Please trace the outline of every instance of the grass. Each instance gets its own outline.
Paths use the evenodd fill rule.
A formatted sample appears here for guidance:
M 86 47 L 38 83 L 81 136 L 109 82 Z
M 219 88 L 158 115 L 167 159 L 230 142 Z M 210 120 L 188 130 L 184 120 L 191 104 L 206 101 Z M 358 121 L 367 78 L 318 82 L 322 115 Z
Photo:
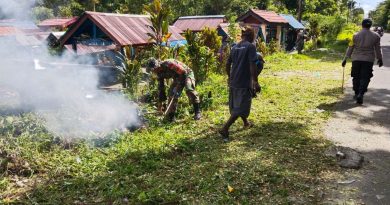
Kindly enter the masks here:
M 223 144 L 217 132 L 228 116 L 226 77 L 213 74 L 198 90 L 203 97 L 204 105 L 203 119 L 197 123 L 192 120 L 187 99 L 183 97 L 180 104 L 179 121 L 173 124 L 166 124 L 153 115 L 147 115 L 149 127 L 132 133 L 113 133 L 113 140 L 101 147 L 91 147 L 86 143 L 81 142 L 65 147 L 44 129 L 33 114 L 0 117 L 0 162 L 8 159 L 7 170 L 0 174 L 0 203 L 55 204 L 90 204 L 94 203 L 113 204 L 292 204 L 302 201 L 307 204 L 317 203 L 320 199 L 317 194 L 321 191 L 320 184 L 329 173 L 337 173 L 337 168 L 334 161 L 324 156 L 323 152 L 330 145 L 322 136 L 322 127 L 331 114 L 331 105 L 338 99 L 341 74 L 337 54 L 331 55 L 325 52 L 314 52 L 307 55 L 276 54 L 266 58 L 268 63 L 260 81 L 264 89 L 261 97 L 254 99 L 250 120 L 256 125 L 251 129 L 243 131 L 241 121 L 232 127 L 232 143 Z

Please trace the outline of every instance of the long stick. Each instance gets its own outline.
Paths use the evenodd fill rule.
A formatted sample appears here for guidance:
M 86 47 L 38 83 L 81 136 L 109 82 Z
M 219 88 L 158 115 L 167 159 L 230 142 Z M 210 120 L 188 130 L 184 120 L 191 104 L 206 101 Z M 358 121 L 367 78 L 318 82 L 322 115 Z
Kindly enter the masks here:
M 344 93 L 344 89 L 345 79 L 345 66 L 343 66 L 343 70 L 342 83 L 341 90 L 342 88 L 342 93 Z
M 168 106 L 167 107 L 166 112 L 165 110 L 164 116 L 166 116 L 166 115 L 170 109 L 171 105 L 172 106 L 174 99 L 174 98 L 173 96 Z

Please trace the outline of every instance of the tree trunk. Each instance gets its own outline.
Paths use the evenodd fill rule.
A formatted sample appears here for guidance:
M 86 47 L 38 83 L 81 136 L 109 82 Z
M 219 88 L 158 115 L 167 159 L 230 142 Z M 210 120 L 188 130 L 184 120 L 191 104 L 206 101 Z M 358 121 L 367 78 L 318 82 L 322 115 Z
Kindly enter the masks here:
M 302 20 L 303 6 L 303 0 L 297 0 L 298 2 L 298 6 L 297 13 L 298 21 L 301 22 Z

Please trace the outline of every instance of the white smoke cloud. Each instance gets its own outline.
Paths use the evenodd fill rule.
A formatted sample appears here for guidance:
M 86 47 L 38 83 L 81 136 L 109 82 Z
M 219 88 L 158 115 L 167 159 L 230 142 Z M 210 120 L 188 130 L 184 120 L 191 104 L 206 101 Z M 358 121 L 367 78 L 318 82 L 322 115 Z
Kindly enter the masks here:
M 0 0 L 0 14 L 9 18 L 15 18 L 20 20 L 23 19 L 29 19 L 30 12 L 30 8 L 35 4 L 35 0 Z
M 0 36 L 0 91 L 4 90 L 17 93 L 18 101 L 13 102 L 8 108 L 21 108 L 26 111 L 32 111 L 44 118 L 47 129 L 59 136 L 76 138 L 89 136 L 92 134 L 98 134 L 107 133 L 117 129 L 138 125 L 137 106 L 119 93 L 108 93 L 97 88 L 99 80 L 99 76 L 98 69 L 92 66 L 82 65 L 78 62 L 92 62 L 92 60 L 86 57 L 77 59 L 70 55 L 65 55 L 61 57 L 52 56 L 48 54 L 48 49 L 44 46 L 22 46 L 17 39 L 30 39 L 22 34 L 18 34 L 18 36 Z M 18 0 L 0 0 L 0 9 L 11 18 L 17 18 L 15 24 L 19 20 L 26 20 L 23 13 L 28 13 L 29 9 L 23 5 L 18 4 Z M 31 1 L 28 5 L 32 5 Z

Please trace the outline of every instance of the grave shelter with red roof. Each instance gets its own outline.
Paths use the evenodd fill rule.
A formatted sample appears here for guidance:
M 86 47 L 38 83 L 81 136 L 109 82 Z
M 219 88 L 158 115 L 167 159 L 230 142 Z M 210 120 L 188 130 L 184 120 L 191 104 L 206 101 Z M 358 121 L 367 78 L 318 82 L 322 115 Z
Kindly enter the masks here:
M 283 43 L 285 36 L 284 29 L 288 27 L 288 21 L 284 18 L 276 13 L 272 11 L 253 9 L 251 9 L 243 15 L 236 20 L 242 25 L 249 25 L 253 27 L 257 33 L 257 37 L 261 38 L 264 41 L 268 43 L 272 40 L 276 40 L 279 43 Z

